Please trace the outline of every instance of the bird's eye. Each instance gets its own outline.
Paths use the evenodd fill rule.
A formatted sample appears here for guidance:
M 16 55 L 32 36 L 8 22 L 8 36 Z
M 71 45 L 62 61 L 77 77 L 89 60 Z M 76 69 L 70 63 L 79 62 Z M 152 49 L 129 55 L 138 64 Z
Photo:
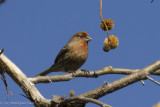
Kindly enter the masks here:
M 82 35 L 78 37 L 83 38 L 85 37 Z

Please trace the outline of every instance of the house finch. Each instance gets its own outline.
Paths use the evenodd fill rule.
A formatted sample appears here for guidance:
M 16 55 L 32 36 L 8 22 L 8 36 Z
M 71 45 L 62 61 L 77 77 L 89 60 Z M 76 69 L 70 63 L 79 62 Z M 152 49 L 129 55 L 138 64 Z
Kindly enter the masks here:
M 38 76 L 43 76 L 48 74 L 52 72 L 61 71 L 69 72 L 72 73 L 81 67 L 85 62 L 88 56 L 88 42 L 93 38 L 90 38 L 88 33 L 84 32 L 80 32 L 78 33 L 77 33 L 71 37 L 69 41 L 61 50 L 57 56 L 53 65 L 48 69 L 44 71 L 37 75 Z

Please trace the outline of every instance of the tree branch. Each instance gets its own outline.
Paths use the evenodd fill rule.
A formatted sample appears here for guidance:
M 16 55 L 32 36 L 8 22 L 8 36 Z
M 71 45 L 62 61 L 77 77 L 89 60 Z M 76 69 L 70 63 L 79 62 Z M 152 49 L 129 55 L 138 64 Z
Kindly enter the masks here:
M 101 75 L 114 74 L 121 74 L 128 75 L 139 71 L 141 69 L 127 69 L 115 68 L 110 67 L 112 66 L 107 66 L 109 67 L 106 67 L 100 70 L 94 71 L 90 71 L 87 73 L 82 72 L 84 71 L 77 70 L 74 74 L 74 76 L 72 73 L 68 73 L 63 75 L 59 75 L 47 76 L 39 76 L 31 78 L 29 78 L 30 81 L 35 84 L 40 83 L 48 83 L 57 82 L 64 81 L 68 81 L 75 78 L 76 77 L 86 77 L 90 78 L 89 77 L 93 78 L 97 77 Z M 155 71 L 157 72 L 150 73 L 153 75 L 160 75 L 160 70 Z
M 95 89 L 80 95 L 78 96 L 92 98 L 97 99 L 105 95 L 113 92 L 127 86 L 140 80 L 142 80 L 146 78 L 146 76 L 147 76 L 156 71 L 160 69 L 160 60 L 157 61 L 146 67 L 140 70 L 139 71 L 125 77 L 113 82 L 109 84 L 104 84 L 104 85 L 99 87 Z
M 150 80 L 158 85 L 160 85 L 160 83 L 152 78 L 148 76 L 146 78 Z
M 82 104 L 86 103 L 91 102 L 95 104 L 100 105 L 102 107 L 112 107 L 110 106 L 95 99 L 83 97 L 71 97 L 69 98 L 68 98 L 63 101 L 59 104 L 59 107 L 63 107 L 71 102 L 76 101 L 77 102 L 81 102 Z M 70 104 L 69 106 L 71 106 Z M 78 105 L 77 104 L 77 106 L 78 106 Z
M 30 101 L 34 103 L 35 106 L 42 107 L 46 106 L 51 107 L 57 107 L 67 101 L 71 101 L 66 105 L 70 104 L 74 105 L 81 104 L 78 106 L 67 106 L 70 107 L 81 107 L 87 103 L 87 102 L 91 102 L 96 103 L 94 99 L 97 99 L 105 95 L 113 92 L 117 90 L 127 86 L 140 80 L 142 80 L 148 78 L 147 76 L 151 74 L 156 75 L 160 75 L 160 60 L 155 62 L 152 64 L 142 69 L 134 69 L 136 70 L 131 69 L 127 69 L 113 68 L 110 66 L 109 66 L 97 71 L 90 71 L 87 75 L 83 72 L 78 70 L 74 75 L 70 73 L 63 75 L 46 76 L 42 76 L 31 78 L 27 78 L 25 74 L 12 62 L 2 53 L 0 56 L 0 71 L 5 72 L 19 85 L 27 96 L 28 99 L 30 99 Z M 65 99 L 61 99 L 53 100 L 45 99 L 40 93 L 34 85 L 33 83 L 39 83 L 52 81 L 56 82 L 55 81 L 69 80 L 76 77 L 96 77 L 105 74 L 125 74 L 129 75 L 125 77 L 113 82 L 109 84 L 104 84 L 104 85 L 93 90 L 87 92 L 76 97 L 74 97 L 78 99 L 83 98 L 81 101 L 83 103 L 78 102 L 72 98 Z M 85 102 L 83 102 L 84 99 L 88 100 Z M 49 76 L 49 80 L 48 78 Z
M 48 106 L 53 105 L 53 101 L 49 100 L 46 100 L 39 92 L 32 82 L 30 82 L 24 73 L 12 62 L 3 54 L 1 54 L 0 57 L 0 70 L 5 71 L 17 84 L 18 85 L 19 85 L 30 100 L 30 101 L 34 103 L 35 106 L 40 106 L 38 107 L 44 106 Z
M 72 73 L 68 73 L 63 75 L 59 75 L 47 76 L 39 76 L 31 78 L 28 79 L 35 84 L 38 83 L 48 83 L 62 81 L 69 81 L 69 80 L 74 78 L 77 77 L 94 77 L 94 78 L 100 75 L 103 75 L 107 73 L 111 72 L 112 68 L 113 67 L 109 66 L 107 67 L 106 67 L 100 70 L 96 71 L 90 71 L 87 73 L 84 72 L 80 70 L 77 70 L 74 74 L 74 76 Z
M 88 98 L 97 99 L 106 95 L 107 94 L 108 94 L 120 89 L 132 84 L 140 80 L 146 79 L 147 76 L 156 71 L 160 69 L 160 60 L 157 61 L 146 67 L 140 70 L 139 71 L 129 75 L 125 77 L 113 82 L 109 84 L 107 83 L 102 86 L 99 87 L 93 90 L 87 92 L 83 94 L 76 96 L 79 97 L 83 97 Z M 73 104 L 68 106 L 71 107 L 73 106 L 71 105 L 78 105 L 78 107 L 80 107 L 84 105 L 82 102 L 82 104 L 78 101 L 72 101 L 74 102 L 70 102 L 69 104 Z

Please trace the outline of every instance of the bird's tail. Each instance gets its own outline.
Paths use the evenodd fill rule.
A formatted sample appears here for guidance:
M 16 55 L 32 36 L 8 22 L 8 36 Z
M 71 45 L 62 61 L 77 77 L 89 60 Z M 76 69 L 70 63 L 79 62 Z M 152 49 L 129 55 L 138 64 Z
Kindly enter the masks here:
M 44 76 L 52 72 L 56 71 L 55 67 L 54 66 L 53 64 L 51 67 L 42 72 L 37 75 L 36 74 L 36 78 L 38 76 Z

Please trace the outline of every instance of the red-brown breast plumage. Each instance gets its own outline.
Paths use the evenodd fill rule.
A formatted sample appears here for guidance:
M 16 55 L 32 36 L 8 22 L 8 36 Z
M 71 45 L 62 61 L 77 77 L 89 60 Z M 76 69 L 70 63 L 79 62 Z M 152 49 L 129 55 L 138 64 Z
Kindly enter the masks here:
M 44 71 L 38 75 L 36 76 L 43 76 L 49 74 L 51 72 L 62 71 L 69 72 L 73 72 L 80 68 L 85 62 L 88 56 L 88 42 L 92 39 L 89 36 L 89 34 L 85 32 L 80 32 L 78 33 L 77 33 L 71 37 L 67 44 L 63 47 L 57 56 L 53 65 L 48 69 Z

